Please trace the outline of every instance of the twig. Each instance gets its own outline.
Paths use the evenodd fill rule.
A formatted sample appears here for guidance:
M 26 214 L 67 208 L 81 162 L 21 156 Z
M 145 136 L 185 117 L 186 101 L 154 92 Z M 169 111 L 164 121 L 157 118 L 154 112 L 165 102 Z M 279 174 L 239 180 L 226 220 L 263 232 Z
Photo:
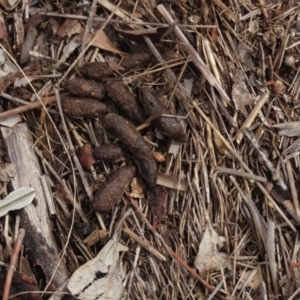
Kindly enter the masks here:
M 287 186 L 281 177 L 278 170 L 275 169 L 272 163 L 267 157 L 266 155 L 262 150 L 257 140 L 256 139 L 247 128 L 243 128 L 245 129 L 243 130 L 245 134 L 253 146 L 256 150 L 260 157 L 271 173 L 272 175 L 272 179 L 285 191 L 287 190 Z
M 263 177 L 247 173 L 240 171 L 234 170 L 229 168 L 221 167 L 216 167 L 215 171 L 218 172 L 227 173 L 229 174 L 238 176 L 246 178 L 250 180 L 258 181 L 263 182 L 267 182 L 267 179 Z
M 159 23 L 148 22 L 138 21 L 133 21 L 129 20 L 125 21 L 116 19 L 111 19 L 108 23 L 125 24 L 152 26 L 161 27 L 161 28 L 165 27 L 169 27 L 169 24 Z M 54 17 L 72 19 L 84 20 L 88 20 L 89 17 L 79 15 L 63 14 L 52 12 L 39 12 L 39 14 Z M 215 25 L 200 25 L 182 24 L 178 24 L 178 27 L 183 28 L 216 28 L 219 26 Z M 108 20 L 105 18 L 97 17 L 93 17 L 93 21 L 105 22 Z
M 41 108 L 39 107 L 43 106 L 56 102 L 56 98 L 55 96 L 51 96 L 49 97 L 45 97 L 42 102 L 42 103 L 38 101 L 13 109 L 10 110 L 5 112 L 0 113 L 0 119 L 7 118 L 7 117 L 22 113 L 36 108 Z M 68 94 L 62 94 L 59 96 L 63 99 Z
M 19 231 L 17 239 L 15 243 L 15 244 L 8 269 L 5 282 L 3 294 L 2 298 L 3 300 L 7 300 L 9 296 L 11 284 L 15 268 L 18 258 L 18 256 L 22 246 L 23 240 L 25 236 L 25 230 L 21 228 Z
M 230 9 L 230 8 L 225 5 L 222 1 L 218 0 L 213 0 L 214 3 L 221 9 L 222 9 L 222 14 L 223 12 L 234 22 L 238 21 L 237 20 L 236 16 L 235 15 Z
M 269 97 L 269 93 L 265 92 L 267 93 L 262 94 L 260 98 L 255 106 L 251 112 L 248 116 L 241 128 L 241 129 L 236 135 L 236 142 L 239 144 L 242 140 L 244 135 L 243 128 L 249 128 L 252 124 L 257 115 L 265 103 L 268 101 Z
M 291 164 L 289 160 L 287 160 L 286 163 L 286 167 L 289 180 L 291 193 L 292 193 L 293 202 L 295 207 L 296 213 L 297 211 L 298 216 L 300 216 L 300 207 L 298 195 L 296 187 L 295 180 L 293 174 L 293 172 Z
M 193 104 L 196 109 L 202 117 L 217 135 L 222 141 L 227 149 L 229 150 L 231 154 L 241 165 L 249 174 L 253 174 L 251 170 L 249 168 L 244 162 L 240 156 L 228 142 L 219 131 L 218 131 L 205 114 L 198 106 L 195 101 Z M 294 232 L 297 232 L 296 228 L 293 225 L 287 217 L 282 211 L 270 195 L 269 193 L 261 183 L 257 182 L 256 183 L 256 184 L 261 191 L 268 200 L 271 203 L 281 216 L 289 225 Z
M 158 251 L 154 248 L 146 241 L 133 232 L 128 228 L 124 228 L 123 231 L 131 238 L 141 246 L 148 251 L 154 256 L 161 261 L 166 261 L 166 257 L 164 256 Z
M 54 91 L 57 98 L 57 103 L 63 126 L 68 142 L 70 149 L 71 155 L 80 174 L 82 182 L 84 186 L 86 192 L 91 202 L 93 199 L 93 195 L 90 187 L 84 174 L 84 172 L 77 156 L 75 152 L 74 146 L 70 137 L 69 131 L 67 127 L 66 123 L 62 109 L 60 100 L 60 96 L 58 91 L 55 87 Z M 76 182 L 74 179 L 74 183 Z
M 97 2 L 97 0 L 93 0 L 90 10 L 89 16 L 85 27 L 85 31 L 83 37 L 81 48 L 81 51 L 85 51 L 85 48 L 87 43 L 89 32 L 93 22 L 93 16 L 96 10 Z M 83 64 L 83 56 L 81 56 L 78 62 L 78 66 L 81 67 Z
M 209 69 L 201 58 L 197 52 L 192 46 L 188 40 L 177 25 L 174 26 L 174 31 L 176 35 L 181 42 L 183 47 L 192 58 L 194 63 L 199 69 L 203 74 L 209 83 L 217 89 L 226 102 L 231 102 L 231 101 L 225 90 L 223 88 L 213 75 Z M 157 8 L 161 14 L 166 20 L 171 26 L 175 22 L 169 13 L 161 3 Z
M 150 223 L 137 204 L 133 201 L 131 201 L 131 202 L 139 216 L 153 234 L 158 238 L 170 255 L 183 267 L 196 279 L 200 281 L 203 285 L 205 287 L 210 291 L 214 291 L 215 287 L 206 282 L 199 274 L 197 274 L 195 270 L 186 264 L 186 262 L 181 259 L 165 242 L 161 236 L 156 231 Z M 224 300 L 226 300 L 226 296 L 225 298 L 221 293 L 217 293 L 216 295 L 219 299 Z

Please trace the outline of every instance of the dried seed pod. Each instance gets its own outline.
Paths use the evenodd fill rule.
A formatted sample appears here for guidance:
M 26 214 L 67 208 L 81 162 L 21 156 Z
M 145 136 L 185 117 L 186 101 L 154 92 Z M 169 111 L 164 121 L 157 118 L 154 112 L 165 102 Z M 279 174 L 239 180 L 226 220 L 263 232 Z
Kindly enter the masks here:
M 95 98 L 101 100 L 104 98 L 105 94 L 105 90 L 104 85 L 91 80 L 87 80 L 80 78 L 75 78 L 68 80 L 65 85 L 65 87 L 68 91 L 71 94 L 75 96 Z
M 97 118 L 101 115 L 107 111 L 107 106 L 97 100 L 89 99 L 90 98 L 85 98 L 69 97 L 71 98 L 62 99 L 62 109 L 65 114 L 72 117 L 84 117 Z
M 85 170 L 90 170 L 92 165 L 95 163 L 95 160 L 92 153 L 93 152 L 92 148 L 90 144 L 86 144 L 81 147 L 79 147 L 76 151 L 76 153 L 81 164 L 83 168 L 87 169 Z
M 121 109 L 131 118 L 138 123 L 142 123 L 146 120 L 146 116 L 144 111 L 140 104 L 137 101 L 134 95 L 130 93 L 128 89 L 124 85 L 122 82 L 118 81 L 110 81 L 105 84 L 107 95 L 115 102 L 117 106 Z
M 157 162 L 162 163 L 166 161 L 166 160 L 165 156 L 161 153 L 157 151 L 153 151 L 152 154 L 154 158 Z
M 102 124 L 104 128 L 118 139 L 122 147 L 133 154 L 140 169 L 142 177 L 145 179 L 150 189 L 156 187 L 157 173 L 156 163 L 152 155 L 150 147 L 140 133 L 136 130 L 134 126 L 128 122 L 122 117 L 114 113 L 110 113 L 102 116 Z
M 296 60 L 294 56 L 292 55 L 287 55 L 284 60 L 284 64 L 289 67 L 293 69 L 296 69 Z
M 150 62 L 152 58 L 151 55 L 151 53 L 144 52 L 142 53 L 136 53 L 131 55 L 131 56 L 124 58 L 124 59 L 121 64 L 121 66 L 127 70 L 129 70 L 133 69 L 137 67 L 141 67 Z
M 283 82 L 279 80 L 278 79 L 275 83 L 274 81 L 273 87 L 274 93 L 277 95 L 281 95 L 286 89 L 286 88 Z
M 134 177 L 135 173 L 135 168 L 132 166 L 125 166 L 120 168 L 115 172 L 109 176 L 108 180 L 98 189 L 94 196 L 94 200 L 93 205 L 95 210 L 103 212 L 111 210 L 120 198 Z
M 106 78 L 113 77 L 113 73 L 105 62 L 91 62 L 93 63 L 88 63 L 86 64 L 82 67 L 78 69 L 84 76 L 90 79 L 100 80 L 101 81 Z
M 124 154 L 121 147 L 118 146 L 113 144 L 108 144 L 104 145 L 98 146 L 93 150 L 93 155 L 94 159 L 99 160 L 103 160 L 114 161 L 123 157 L 124 155 Z
M 185 141 L 185 136 L 184 131 L 181 125 L 177 119 L 172 117 L 164 117 L 160 115 L 162 114 L 171 115 L 171 113 L 167 107 L 163 103 L 155 94 L 152 90 L 146 87 L 141 87 L 140 90 L 141 102 L 142 100 L 146 113 L 150 116 L 159 116 L 154 122 L 155 124 L 164 135 L 171 137 L 179 141 Z

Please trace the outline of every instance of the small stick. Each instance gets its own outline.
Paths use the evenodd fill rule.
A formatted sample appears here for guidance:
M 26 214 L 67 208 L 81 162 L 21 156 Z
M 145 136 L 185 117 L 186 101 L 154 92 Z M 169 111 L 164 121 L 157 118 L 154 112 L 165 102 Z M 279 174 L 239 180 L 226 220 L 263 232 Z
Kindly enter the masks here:
M 174 26 L 174 31 L 177 37 L 181 42 L 183 47 L 186 51 L 192 58 L 194 63 L 204 75 L 208 82 L 218 90 L 220 94 L 226 102 L 230 103 L 231 101 L 225 90 L 223 88 L 221 84 L 219 83 L 210 70 L 201 58 L 196 50 L 195 50 L 186 37 L 177 25 Z M 161 14 L 166 20 L 171 26 L 174 22 L 174 21 L 170 14 L 162 4 L 158 4 L 157 8 Z
M 39 107 L 43 106 L 56 102 L 56 98 L 55 96 L 51 96 L 49 97 L 45 97 L 42 102 L 42 103 L 38 101 L 16 108 L 10 110 L 5 112 L 0 113 L 0 120 L 4 118 L 5 118 L 31 110 L 37 108 L 41 108 Z M 63 98 L 67 95 L 69 95 L 66 93 L 64 94 L 60 94 L 61 98 Z
M 150 245 L 147 241 L 143 239 L 133 232 L 128 228 L 124 228 L 123 231 L 131 238 L 136 242 L 142 247 L 148 251 L 154 256 L 161 261 L 166 261 L 166 257 L 160 253 L 160 252 Z
M 97 0 L 93 0 L 90 10 L 88 18 L 86 25 L 85 30 L 81 47 L 81 51 L 85 51 L 86 43 L 87 45 L 88 36 L 91 26 L 92 28 L 93 20 L 93 16 L 95 13 L 97 5 Z M 80 68 L 83 64 L 84 63 L 83 56 L 81 56 L 78 63 L 78 65 Z
M 265 92 L 264 95 L 263 93 L 255 106 L 247 118 L 242 126 L 241 130 L 236 134 L 236 141 L 238 145 L 242 140 L 244 135 L 243 128 L 249 128 L 252 124 L 257 115 L 265 103 L 268 101 L 269 97 L 269 93 Z
M 213 292 L 215 289 L 215 287 L 206 282 L 195 270 L 188 265 L 187 265 L 185 261 L 180 258 L 165 242 L 161 236 L 156 231 L 150 223 L 138 205 L 138 204 L 133 201 L 131 201 L 131 203 L 142 220 L 153 234 L 154 234 L 156 238 L 158 238 L 170 255 L 183 267 L 196 279 L 200 281 L 208 290 Z M 216 296 L 220 299 L 222 300 L 226 300 L 226 296 L 225 298 L 219 291 Z
M 7 300 L 9 296 L 11 284 L 14 272 L 18 257 L 20 251 L 22 246 L 23 240 L 25 236 L 25 230 L 21 228 L 19 231 L 17 239 L 15 243 L 15 244 L 8 269 L 6 278 L 4 288 L 2 299 L 5 300 Z
M 161 28 L 165 27 L 169 27 L 169 24 L 159 23 L 147 22 L 139 21 L 125 20 L 127 21 L 116 19 L 112 19 L 108 22 L 110 23 L 123 24 L 131 25 L 129 24 L 138 25 L 153 26 Z M 52 12 L 44 12 L 43 11 L 39 12 L 40 15 L 44 15 L 52 17 L 64 18 L 73 19 L 84 20 L 88 20 L 89 17 L 85 16 L 68 14 L 63 14 Z M 216 25 L 200 25 L 182 24 L 178 24 L 178 27 L 183 28 L 218 28 L 218 26 Z M 95 17 L 92 20 L 102 22 L 106 22 L 107 18 Z M 259 9 L 255 11 L 259 11 L 257 12 L 260 13 Z
M 290 189 L 292 194 L 292 197 L 296 212 L 297 212 L 298 216 L 300 216 L 300 208 L 298 195 L 296 187 L 295 178 L 294 180 L 293 172 L 291 164 L 289 160 L 287 160 L 286 163 L 286 167 L 289 181 L 290 185 Z
M 222 9 L 222 14 L 223 12 L 234 22 L 238 21 L 237 20 L 237 18 L 235 14 L 231 11 L 229 7 L 228 7 L 220 0 L 213 0 L 214 3 L 221 9 Z
M 88 183 L 87 179 L 84 174 L 84 172 L 77 156 L 70 136 L 69 131 L 67 127 L 66 121 L 64 117 L 64 113 L 63 113 L 60 100 L 60 96 L 58 90 L 55 88 L 54 90 L 57 101 L 59 111 L 61 118 L 62 123 L 67 139 L 70 150 L 71 155 L 78 170 L 80 174 L 83 185 L 88 196 L 90 201 L 94 200 L 93 199 L 93 195 L 90 187 Z
M 252 172 L 240 156 L 235 150 L 223 136 L 216 128 L 205 114 L 198 106 L 196 102 L 195 101 L 192 103 L 201 116 L 207 123 L 215 133 L 222 141 L 226 147 L 230 152 L 232 155 L 249 174 L 253 174 Z M 287 223 L 293 231 L 293 232 L 297 232 L 296 228 L 294 226 L 290 221 L 288 218 L 282 211 L 274 200 L 270 195 L 269 193 L 261 183 L 256 181 L 256 184 L 258 188 L 259 188 L 266 198 L 273 206 L 276 210 Z
M 243 130 L 246 136 L 252 144 L 253 147 L 255 148 L 261 159 L 272 174 L 272 178 L 285 192 L 287 189 L 287 187 L 279 172 L 279 171 L 276 170 L 272 163 L 268 158 L 261 148 L 258 141 L 256 139 L 247 128 L 243 128 L 245 129 Z
M 217 172 L 227 173 L 233 175 L 243 177 L 248 179 L 251 180 L 263 182 L 267 183 L 267 179 L 261 176 L 259 176 L 251 174 L 236 170 L 228 168 L 222 167 L 218 167 L 214 170 Z

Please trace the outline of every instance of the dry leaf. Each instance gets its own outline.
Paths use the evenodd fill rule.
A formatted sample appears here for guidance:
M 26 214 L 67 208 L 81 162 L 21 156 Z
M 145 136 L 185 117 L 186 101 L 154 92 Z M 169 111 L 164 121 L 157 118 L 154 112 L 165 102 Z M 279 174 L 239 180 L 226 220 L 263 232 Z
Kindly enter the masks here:
M 92 40 L 97 35 L 96 39 L 92 42 L 92 45 L 101 49 L 115 53 L 126 56 L 129 55 L 129 54 L 122 51 L 115 47 L 106 34 L 102 31 L 98 30 L 93 34 L 89 34 L 87 42 L 90 43 Z M 80 42 L 82 42 L 84 33 L 84 30 L 82 29 L 81 33 L 78 37 L 77 40 Z
M 159 43 L 161 38 L 168 29 L 168 27 L 164 28 L 163 27 L 159 28 L 153 28 L 137 30 L 124 31 L 119 29 L 115 29 L 120 35 L 126 39 L 137 42 L 144 42 L 144 37 L 146 37 L 150 38 L 153 43 Z
M 134 198 L 138 198 L 140 199 L 145 197 L 143 190 L 144 190 L 144 186 L 142 182 L 136 178 L 135 177 L 132 181 L 131 186 L 132 192 L 130 193 L 130 197 Z
M 0 1 L 1 6 L 7 11 L 11 11 L 14 8 L 19 4 L 20 0 L 4 0 Z
M 253 69 L 254 67 L 251 56 L 250 55 L 248 47 L 247 47 L 243 44 L 239 44 L 238 47 L 238 52 L 240 57 L 240 61 L 244 66 L 247 69 Z
M 247 116 L 247 112 L 245 108 L 245 105 L 252 103 L 253 103 L 254 99 L 253 95 L 249 93 L 249 91 L 243 79 L 244 78 L 243 74 L 241 70 L 238 70 L 234 77 L 234 82 L 232 90 L 232 99 L 235 105 L 236 110 L 238 110 L 242 112 L 245 117 Z
M 16 172 L 16 166 L 13 164 L 0 164 L 0 180 L 6 182 L 10 182 L 13 177 L 15 176 Z
M 259 28 L 259 23 L 256 19 L 254 20 L 250 20 L 248 30 L 250 33 L 254 35 L 255 34 L 259 31 L 260 27 Z
M 283 150 L 282 155 L 288 155 L 296 152 L 300 150 L 300 138 L 299 138 L 294 142 L 287 148 Z
M 35 196 L 35 190 L 31 188 L 24 187 L 20 187 L 12 192 L 2 200 L 0 202 L 0 217 L 6 215 L 9 211 L 18 210 L 23 208 L 30 204 L 33 200 Z
M 4 75 L 8 75 L 10 73 L 16 73 L 18 70 L 16 66 L 8 59 L 3 49 L 0 49 L 0 78 L 6 76 Z
M 51 68 L 52 70 L 57 68 L 68 59 L 68 58 L 74 51 L 77 47 L 78 48 L 81 44 L 82 43 L 77 41 L 77 36 L 74 36 L 70 41 L 63 49 L 63 53 L 58 62 L 54 64 Z
M 200 244 L 198 253 L 195 262 L 195 266 L 200 272 L 201 276 L 205 276 L 208 272 L 212 272 L 216 270 L 220 270 L 222 266 L 222 268 L 226 268 L 231 269 L 231 265 L 230 263 L 229 256 L 225 253 L 218 250 L 222 247 L 225 241 L 225 238 L 218 235 L 209 224 L 206 229 Z
M 125 276 L 124 272 L 120 269 L 119 254 L 120 251 L 128 251 L 127 247 L 118 242 L 118 234 L 114 234 L 112 238 L 102 249 L 97 256 L 76 270 L 71 277 L 68 284 L 68 288 L 72 295 L 80 299 L 114 300 L 118 300 L 122 297 L 124 288 L 123 283 Z M 99 278 L 98 274 L 102 274 L 102 278 Z
M 279 129 L 278 134 L 290 137 L 300 136 L 300 121 L 297 121 L 293 122 L 286 122 L 281 124 L 277 124 L 272 126 L 273 128 L 277 128 Z
M 23 120 L 22 116 L 19 114 L 11 116 L 10 116 L 6 118 L 1 118 L 0 123 L 0 125 L 11 128 L 18 123 L 22 122 Z
M 241 274 L 240 281 L 241 284 L 238 287 L 238 289 L 242 289 L 243 285 L 245 284 L 246 287 L 250 287 L 251 289 L 256 290 L 259 286 L 263 280 L 261 269 L 259 269 L 261 268 L 250 271 L 245 271 Z
M 63 38 L 67 36 L 70 37 L 74 34 L 80 33 L 82 29 L 81 25 L 79 21 L 75 19 L 67 19 L 59 28 L 56 34 Z

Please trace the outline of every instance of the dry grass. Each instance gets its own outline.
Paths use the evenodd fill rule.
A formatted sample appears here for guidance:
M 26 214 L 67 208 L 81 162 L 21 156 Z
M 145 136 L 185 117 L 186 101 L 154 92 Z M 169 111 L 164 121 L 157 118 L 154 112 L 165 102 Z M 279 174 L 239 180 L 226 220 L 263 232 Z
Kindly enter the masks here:
M 48 45 L 38 45 L 36 51 L 43 55 L 39 59 L 45 74 L 61 73 L 60 79 L 38 80 L 31 83 L 36 91 L 43 90 L 40 97 L 50 96 L 55 90 L 57 97 L 65 81 L 77 72 L 77 64 L 112 59 L 118 64 L 121 56 L 92 46 L 97 37 L 90 41 L 84 39 L 82 46 L 72 52 L 66 61 L 59 62 L 63 45 L 69 43 L 70 37 L 62 35 L 59 39 L 52 32 L 53 28 L 74 17 L 89 32 L 93 27 L 102 28 L 114 42 L 114 46 L 124 51 L 151 52 L 156 59 L 150 63 L 125 72 L 116 68 L 113 74 L 134 91 L 142 84 L 150 86 L 167 99 L 170 110 L 177 115 L 186 132 L 186 143 L 156 139 L 151 122 L 135 124 L 151 141 L 154 149 L 164 155 L 166 161 L 159 164 L 159 184 L 168 188 L 159 192 L 163 212 L 159 216 L 153 215 L 147 197 L 133 198 L 128 190 L 119 204 L 108 214 L 95 213 L 89 209 L 93 191 L 118 164 L 104 162 L 96 163 L 91 172 L 83 171 L 73 150 L 84 144 L 100 145 L 112 140 L 102 128 L 99 120 L 67 118 L 63 127 L 60 116 L 49 110 L 47 114 L 42 110 L 23 115 L 32 129 L 36 144 L 54 188 L 59 184 L 64 188 L 55 192 L 54 202 L 56 219 L 54 223 L 59 246 L 64 249 L 68 268 L 71 273 L 96 255 L 113 234 L 118 221 L 133 204 L 134 211 L 124 222 L 120 242 L 129 248 L 120 256 L 126 275 L 124 282 L 126 299 L 298 299 L 300 290 L 299 271 L 299 238 L 298 229 L 300 224 L 299 183 L 299 123 L 289 124 L 299 120 L 299 10 L 297 1 L 179 1 L 167 2 L 155 8 L 152 1 L 123 1 L 116 6 L 109 7 L 107 0 L 94 1 L 94 10 L 99 19 L 78 16 L 74 12 L 74 5 L 66 2 L 53 4 L 43 25 L 48 31 Z M 114 29 L 135 30 L 163 27 L 171 25 L 159 44 L 153 44 L 150 36 L 140 35 L 140 41 L 135 44 L 117 35 Z M 29 86 L 14 89 L 8 86 L 5 93 L 26 100 L 34 94 Z M 8 103 L 2 96 L 0 106 L 7 111 L 14 107 Z M 97 244 L 90 245 L 90 233 L 96 230 Z M 65 190 L 71 191 L 73 201 L 66 202 Z M 0 192 L 5 196 L 7 185 L 2 182 Z M 74 197 L 77 201 L 75 220 L 73 213 Z M 169 188 L 176 186 L 180 177 L 181 189 Z M 120 112 L 114 105 L 109 105 L 110 110 Z M 18 61 L 17 52 L 11 51 L 12 56 Z M 5 152 L 0 153 L 4 162 Z M 15 230 L 11 224 L 10 234 Z M 32 57 L 31 62 L 38 60 Z

